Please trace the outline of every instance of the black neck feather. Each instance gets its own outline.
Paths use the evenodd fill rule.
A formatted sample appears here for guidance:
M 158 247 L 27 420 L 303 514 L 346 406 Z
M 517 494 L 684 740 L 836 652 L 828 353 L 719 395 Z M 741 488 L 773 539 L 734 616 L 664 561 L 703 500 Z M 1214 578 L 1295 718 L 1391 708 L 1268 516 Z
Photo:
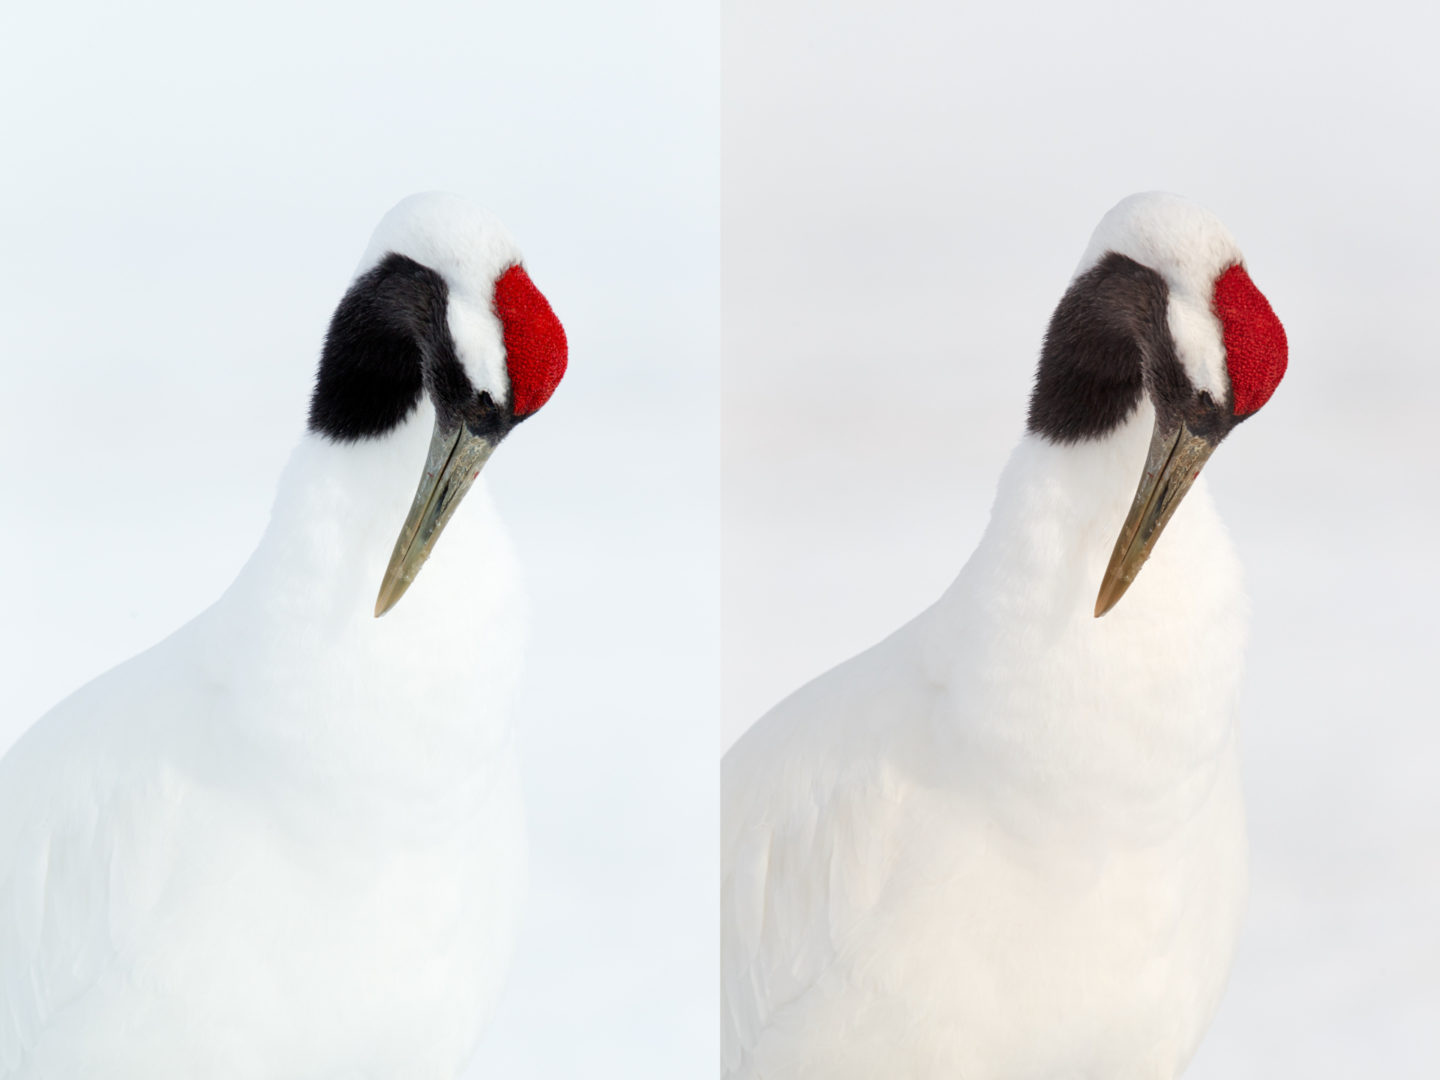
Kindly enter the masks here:
M 309 412 L 309 429 L 341 442 L 382 435 L 398 426 L 416 407 L 428 376 L 441 384 L 446 396 L 462 400 L 474 394 L 459 362 L 447 323 L 448 287 L 438 273 L 407 257 L 391 254 L 353 283 L 334 312 L 325 340 Z
M 1127 257 L 1112 252 L 1073 282 L 1054 312 L 1046 334 L 1029 409 L 1028 430 L 1053 442 L 1065 444 L 1106 436 L 1128 419 L 1138 404 L 1148 378 L 1159 409 L 1161 400 L 1184 400 L 1192 391 L 1178 359 L 1167 322 L 1168 286 L 1160 274 Z

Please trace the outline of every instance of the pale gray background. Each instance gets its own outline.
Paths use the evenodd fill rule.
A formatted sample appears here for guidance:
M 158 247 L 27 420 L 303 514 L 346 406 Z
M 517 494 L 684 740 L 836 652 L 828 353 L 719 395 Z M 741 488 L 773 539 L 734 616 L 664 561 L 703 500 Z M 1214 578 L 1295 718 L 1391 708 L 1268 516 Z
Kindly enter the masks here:
M 1254 896 L 1231 987 L 1190 1078 L 1440 1076 L 1440 717 L 1432 688 L 1437 649 L 1435 406 L 1440 394 L 1435 325 L 1440 282 L 1440 76 L 1435 9 L 1416 4 L 1095 3 L 957 4 L 911 0 L 734 0 L 725 7 L 724 220 L 724 734 L 726 744 L 783 694 L 882 637 L 935 599 L 955 575 L 982 532 L 998 472 L 1019 434 L 1041 333 L 1096 222 L 1124 194 L 1156 187 L 1185 193 L 1214 209 L 1238 236 L 1255 279 L 1288 326 L 1291 369 L 1269 406 L 1228 440 L 1207 470 L 1247 568 L 1255 612 L 1242 719 L 1253 852 Z
M 528 572 L 534 635 L 520 706 L 533 859 L 532 899 L 509 987 L 473 1074 L 490 1077 L 683 1077 L 716 1058 L 714 970 L 718 604 L 718 382 L 719 16 L 709 6 L 641 0 L 607 2 L 195 5 L 169 1 L 142 5 L 8 5 L 0 29 L 0 371 L 5 422 L 0 425 L 0 562 L 6 577 L 0 635 L 0 751 L 49 705 L 99 671 L 136 653 L 201 609 L 230 582 L 264 527 L 277 474 L 301 430 L 321 335 L 377 220 L 404 194 L 449 188 L 493 207 L 520 241 L 532 274 L 567 326 L 571 369 L 551 403 L 508 442 L 486 472 Z

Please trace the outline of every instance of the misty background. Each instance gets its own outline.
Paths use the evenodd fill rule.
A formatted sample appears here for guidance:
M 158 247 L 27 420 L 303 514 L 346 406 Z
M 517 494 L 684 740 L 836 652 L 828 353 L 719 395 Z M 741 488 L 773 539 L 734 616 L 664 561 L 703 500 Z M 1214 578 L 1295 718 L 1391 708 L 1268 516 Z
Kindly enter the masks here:
M 0 28 L 0 112 L 6 139 L 0 181 L 0 357 L 6 419 L 0 430 L 0 560 L 7 569 L 5 617 L 0 622 L 0 752 L 61 696 L 156 641 L 208 605 L 231 581 L 265 527 L 277 476 L 301 432 L 322 335 L 374 227 L 394 202 L 416 190 L 451 189 L 493 209 L 512 231 L 569 334 L 570 369 L 550 404 L 500 451 L 485 473 L 527 571 L 533 634 L 518 712 L 532 859 L 531 895 L 508 987 L 470 1074 L 479 1077 L 680 1077 L 719 1055 L 715 1024 L 718 635 L 719 10 L 661 1 L 488 3 L 190 5 L 167 0 L 142 5 L 9 5 Z
M 789 691 L 880 639 L 937 599 L 982 534 L 1000 469 L 1018 438 L 1043 330 L 1097 221 L 1123 195 L 1150 188 L 1180 192 L 1213 209 L 1238 237 L 1252 275 L 1288 328 L 1290 371 L 1266 409 L 1232 436 L 1206 467 L 1212 491 L 1245 563 L 1254 612 L 1240 723 L 1252 846 L 1252 900 L 1229 991 L 1188 1075 L 1191 1080 L 1440 1076 L 1440 734 L 1431 673 L 1437 659 L 1437 489 L 1432 437 L 1440 379 L 1433 328 L 1440 285 L 1440 67 L 1433 62 L 1440 17 L 1424 5 L 1055 3 L 1000 5 L 733 0 L 724 6 L 723 699 L 725 745 Z

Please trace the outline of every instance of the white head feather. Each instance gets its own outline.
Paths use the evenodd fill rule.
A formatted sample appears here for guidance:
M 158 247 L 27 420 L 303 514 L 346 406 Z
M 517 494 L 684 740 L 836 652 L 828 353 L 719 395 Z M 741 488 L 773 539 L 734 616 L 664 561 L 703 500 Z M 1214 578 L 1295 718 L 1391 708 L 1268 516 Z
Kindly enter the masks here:
M 406 197 L 386 214 L 373 234 L 356 270 L 357 279 L 392 253 L 408 257 L 440 274 L 449 287 L 448 324 L 460 362 L 476 391 L 488 391 L 495 402 L 508 403 L 511 398 L 501 323 L 494 311 L 494 284 L 507 268 L 523 262 L 518 244 L 494 215 L 456 195 L 432 191 Z
M 1148 192 L 1128 196 L 1109 211 L 1096 228 L 1075 272 L 1076 278 L 1094 266 L 1110 251 L 1128 257 L 1160 274 L 1169 286 L 1168 321 L 1180 361 L 1195 388 L 1209 391 L 1217 401 L 1224 400 L 1230 388 L 1221 325 L 1212 307 L 1216 279 L 1228 268 L 1244 261 L 1234 237 L 1213 213 L 1186 198 L 1163 192 Z

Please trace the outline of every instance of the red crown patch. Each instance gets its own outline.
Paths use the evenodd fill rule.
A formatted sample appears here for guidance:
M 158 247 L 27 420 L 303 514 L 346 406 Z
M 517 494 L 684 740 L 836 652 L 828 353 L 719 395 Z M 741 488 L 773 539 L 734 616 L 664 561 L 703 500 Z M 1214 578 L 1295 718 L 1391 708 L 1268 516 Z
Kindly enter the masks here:
M 1213 304 L 1215 312 L 1221 322 L 1227 367 L 1232 389 L 1233 411 L 1236 416 L 1246 416 L 1256 411 L 1266 403 L 1280 382 L 1287 368 L 1288 346 L 1284 329 L 1267 300 L 1253 283 L 1243 266 L 1237 264 L 1224 272 L 1215 283 Z
M 563 327 L 547 301 L 519 264 L 507 269 L 496 283 L 494 294 L 494 310 L 502 325 L 508 375 L 510 380 L 513 416 L 521 418 L 536 412 L 547 402 L 564 375 L 567 365 L 568 347 Z

